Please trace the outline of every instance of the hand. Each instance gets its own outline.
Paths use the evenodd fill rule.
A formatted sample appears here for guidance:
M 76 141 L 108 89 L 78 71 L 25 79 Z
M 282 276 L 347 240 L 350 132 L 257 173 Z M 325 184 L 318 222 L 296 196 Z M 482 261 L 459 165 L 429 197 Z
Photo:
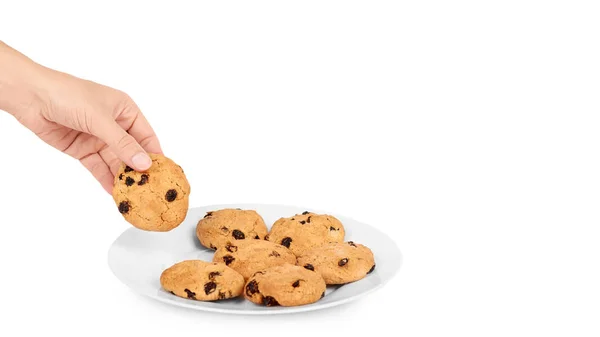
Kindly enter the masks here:
M 13 50 L 3 49 L 9 47 L 0 43 L 0 109 L 5 110 L 17 118 L 20 123 L 29 129 L 45 142 L 81 162 L 101 184 L 108 193 L 112 193 L 114 176 L 123 161 L 137 171 L 145 171 L 153 164 L 147 153 L 162 153 L 158 138 L 139 108 L 128 95 L 115 89 L 40 66 Z

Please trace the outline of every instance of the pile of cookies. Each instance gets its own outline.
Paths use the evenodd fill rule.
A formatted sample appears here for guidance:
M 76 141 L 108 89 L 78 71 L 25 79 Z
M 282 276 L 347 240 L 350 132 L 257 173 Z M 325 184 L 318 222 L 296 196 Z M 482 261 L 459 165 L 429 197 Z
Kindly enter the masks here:
M 197 222 L 196 237 L 201 245 L 214 251 L 213 261 L 191 260 L 181 261 L 164 270 L 160 276 L 160 283 L 163 288 L 176 296 L 199 301 L 215 301 L 241 297 L 259 305 L 272 306 L 296 306 L 314 303 L 324 297 L 327 285 L 341 285 L 360 280 L 375 269 L 375 261 L 372 251 L 364 245 L 346 240 L 344 225 L 332 215 L 305 212 L 278 219 L 268 229 L 261 215 L 254 210 L 230 209 L 219 209 L 207 213 Z M 182 168 L 170 159 L 162 155 L 150 154 L 153 164 L 147 172 L 137 172 L 123 164 L 115 176 L 113 198 L 124 219 L 139 229 L 158 232 L 167 232 L 179 226 L 187 216 L 189 200 L 190 187 Z
M 343 224 L 332 215 L 305 212 L 278 219 L 269 230 L 260 214 L 254 210 L 232 209 L 228 208 L 208 212 L 196 225 L 196 237 L 204 247 L 214 250 L 213 261 L 189 260 L 181 261 L 163 271 L 160 278 L 161 287 L 177 296 L 200 301 L 224 300 L 241 296 L 256 304 L 268 306 L 296 306 L 314 303 L 324 297 L 327 285 L 341 285 L 360 280 L 376 268 L 373 252 L 364 245 L 345 240 L 345 230 Z

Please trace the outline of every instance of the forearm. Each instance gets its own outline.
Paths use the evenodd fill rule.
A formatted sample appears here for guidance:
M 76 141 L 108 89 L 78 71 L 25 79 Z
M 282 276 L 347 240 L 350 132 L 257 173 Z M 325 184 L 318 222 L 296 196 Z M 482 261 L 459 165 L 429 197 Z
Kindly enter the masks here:
M 0 109 L 9 113 L 16 117 L 32 110 L 38 109 L 40 99 L 37 88 L 40 81 L 39 79 L 43 68 L 25 56 L 4 43 L 0 40 Z

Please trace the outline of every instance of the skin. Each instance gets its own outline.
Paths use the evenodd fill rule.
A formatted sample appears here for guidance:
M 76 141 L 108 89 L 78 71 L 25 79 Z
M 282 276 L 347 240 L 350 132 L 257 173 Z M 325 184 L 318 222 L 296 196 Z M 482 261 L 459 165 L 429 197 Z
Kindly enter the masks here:
M 149 123 L 133 100 L 124 92 L 45 67 L 35 62 L 6 44 L 0 41 L 0 109 L 9 113 L 46 143 L 79 161 L 98 181 L 109 194 L 112 192 L 114 177 L 122 161 L 138 172 L 145 171 L 153 164 L 147 153 L 163 154 L 158 138 Z

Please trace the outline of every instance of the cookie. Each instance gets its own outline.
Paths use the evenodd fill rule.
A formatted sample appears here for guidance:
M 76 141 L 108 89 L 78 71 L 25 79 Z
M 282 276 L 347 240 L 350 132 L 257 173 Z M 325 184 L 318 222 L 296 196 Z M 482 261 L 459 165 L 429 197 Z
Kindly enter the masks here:
M 349 241 L 344 243 L 330 243 L 308 251 L 297 259 L 297 265 L 321 274 L 328 285 L 340 285 L 360 280 L 375 269 L 375 260 L 372 251 L 364 245 Z
M 345 230 L 343 225 L 338 219 L 333 216 L 325 214 L 317 214 L 306 211 L 291 217 L 278 219 L 273 225 L 268 235 L 267 240 L 280 244 L 289 248 L 297 256 L 301 255 L 306 251 L 330 242 L 343 242 L 345 237 Z
M 241 240 L 227 245 L 218 249 L 213 256 L 213 261 L 224 263 L 244 276 L 245 280 L 249 278 L 255 273 L 273 266 L 282 265 L 287 263 L 296 265 L 296 257 L 290 250 L 285 247 L 269 241 L 261 240 Z
M 243 290 L 245 280 L 241 274 L 221 263 L 212 263 L 199 260 L 187 260 L 177 263 L 163 271 L 160 277 L 160 285 L 167 291 L 177 296 L 194 300 L 203 301 L 213 301 L 232 298 L 240 296 Z
M 172 230 L 181 224 L 187 215 L 189 202 L 190 186 L 182 168 L 173 161 L 165 156 L 154 154 L 149 154 L 152 160 L 152 165 L 146 172 L 137 172 L 123 163 L 115 177 L 112 194 L 118 210 L 125 220 L 139 229 L 149 231 L 164 232 Z
M 248 300 L 256 304 L 268 306 L 300 306 L 316 302 L 325 295 L 326 283 L 320 274 L 295 265 L 287 264 L 271 267 L 256 273 L 249 279 L 244 288 L 244 297 Z
M 224 209 L 207 212 L 203 219 L 200 219 L 196 228 L 196 235 L 202 245 L 207 248 L 216 249 L 224 247 L 228 244 L 234 244 L 241 240 L 262 240 L 268 232 L 268 230 L 262 217 L 255 210 L 247 210 L 226 208 Z

